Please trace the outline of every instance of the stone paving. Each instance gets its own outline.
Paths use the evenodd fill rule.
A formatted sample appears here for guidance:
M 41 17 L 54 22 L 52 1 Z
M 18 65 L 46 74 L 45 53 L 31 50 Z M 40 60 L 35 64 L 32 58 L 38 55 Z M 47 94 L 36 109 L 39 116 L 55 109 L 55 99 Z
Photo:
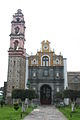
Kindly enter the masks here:
M 53 106 L 40 106 L 36 109 L 33 110 L 35 111 L 32 111 L 29 115 L 24 118 L 24 120 L 67 120 L 67 118 L 65 118 L 65 116 L 57 109 Z

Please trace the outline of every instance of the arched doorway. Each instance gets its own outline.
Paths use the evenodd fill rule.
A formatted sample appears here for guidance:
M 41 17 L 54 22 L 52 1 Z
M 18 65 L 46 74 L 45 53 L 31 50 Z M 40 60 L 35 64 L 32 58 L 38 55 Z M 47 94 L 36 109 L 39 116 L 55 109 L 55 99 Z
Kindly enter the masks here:
M 40 100 L 41 104 L 51 104 L 51 87 L 48 85 L 43 85 L 40 89 Z

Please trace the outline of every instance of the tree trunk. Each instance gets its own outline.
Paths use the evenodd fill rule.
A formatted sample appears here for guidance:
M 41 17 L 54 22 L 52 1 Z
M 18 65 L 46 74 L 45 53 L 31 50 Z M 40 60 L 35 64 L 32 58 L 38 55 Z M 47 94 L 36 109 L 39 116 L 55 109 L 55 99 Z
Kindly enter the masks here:
M 75 102 L 72 102 L 71 107 L 72 105 L 72 112 L 74 112 L 75 108 L 74 110 L 75 104 Z
M 22 112 L 25 112 L 25 106 L 23 101 L 22 104 Z

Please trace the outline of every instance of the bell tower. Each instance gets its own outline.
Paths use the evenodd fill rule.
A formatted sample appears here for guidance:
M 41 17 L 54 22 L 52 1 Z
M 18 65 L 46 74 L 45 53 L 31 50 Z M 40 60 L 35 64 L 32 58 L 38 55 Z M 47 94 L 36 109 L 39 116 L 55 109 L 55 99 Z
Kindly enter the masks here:
M 6 97 L 7 103 L 11 103 L 12 101 L 11 97 L 12 95 L 12 90 L 15 89 L 25 89 L 25 83 L 26 67 L 26 49 L 24 48 L 25 38 L 25 25 L 24 16 L 21 10 L 22 9 L 18 9 L 17 11 L 18 12 L 13 15 L 13 19 L 11 23 L 11 27 L 10 42 L 10 47 L 8 51 L 8 69 L 7 84 L 7 93 Z

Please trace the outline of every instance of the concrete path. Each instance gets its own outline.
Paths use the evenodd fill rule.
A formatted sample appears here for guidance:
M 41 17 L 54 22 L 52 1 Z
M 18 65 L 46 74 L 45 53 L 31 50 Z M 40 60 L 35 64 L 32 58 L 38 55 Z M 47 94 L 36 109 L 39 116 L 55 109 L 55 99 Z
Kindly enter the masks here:
M 24 118 L 24 120 L 67 120 L 61 112 L 53 106 L 40 106 L 36 109 L 33 110 L 35 111 L 32 111 L 29 115 Z

